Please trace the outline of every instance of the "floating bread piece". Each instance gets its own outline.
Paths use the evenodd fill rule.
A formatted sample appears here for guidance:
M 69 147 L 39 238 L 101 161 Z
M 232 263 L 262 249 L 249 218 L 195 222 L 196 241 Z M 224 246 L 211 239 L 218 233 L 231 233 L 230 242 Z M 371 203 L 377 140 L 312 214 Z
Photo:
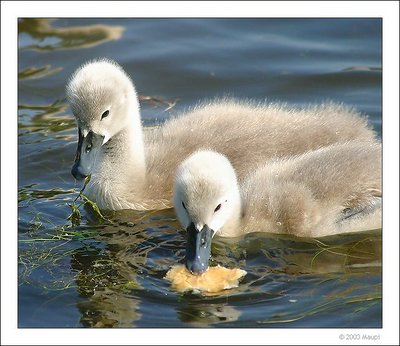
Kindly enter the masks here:
M 194 275 L 188 271 L 184 265 L 176 265 L 171 268 L 166 275 L 165 278 L 170 281 L 173 289 L 182 292 L 190 290 L 194 291 L 217 292 L 227 289 L 238 287 L 239 281 L 247 272 L 243 270 L 235 268 L 236 269 L 229 269 L 221 266 L 211 267 L 204 273 L 198 275 Z

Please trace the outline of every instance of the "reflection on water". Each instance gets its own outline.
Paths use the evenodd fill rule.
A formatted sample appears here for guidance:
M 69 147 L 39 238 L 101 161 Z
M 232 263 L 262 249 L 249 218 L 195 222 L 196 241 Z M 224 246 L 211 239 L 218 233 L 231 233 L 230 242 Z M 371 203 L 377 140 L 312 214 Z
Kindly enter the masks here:
M 74 26 L 62 28 L 52 26 L 53 19 L 46 19 L 24 18 L 19 20 L 19 33 L 26 33 L 37 40 L 38 40 L 36 44 L 29 45 L 27 48 L 43 51 L 50 51 L 58 49 L 85 48 L 93 47 L 104 43 L 108 41 L 120 39 L 125 28 L 121 26 L 114 26 L 97 24 L 97 25 Z M 52 38 L 57 40 L 48 42 L 47 38 Z
M 51 125 L 54 125 L 55 122 L 59 122 L 61 118 L 62 119 L 69 122 L 70 126 L 75 125 L 75 123 L 70 116 L 56 117 L 54 116 L 66 111 L 67 107 L 67 104 L 58 100 L 53 103 L 48 105 L 34 105 L 18 104 L 19 117 L 22 121 L 25 118 L 29 117 L 27 123 L 31 124 L 41 129 L 47 128 Z M 33 130 L 26 125 L 22 122 L 19 124 L 19 128 L 28 127 L 28 129 Z
M 217 304 L 200 301 L 194 303 L 190 300 L 185 300 L 177 309 L 177 315 L 182 322 L 187 323 L 189 327 L 205 327 L 226 322 L 233 322 L 238 321 L 241 314 L 241 312 L 232 306 L 229 306 L 228 303 L 221 303 Z
M 71 116 L 61 115 L 66 109 L 66 104 L 57 101 L 53 104 L 49 105 L 30 105 L 20 104 L 18 107 L 19 112 L 18 117 L 18 136 L 23 138 L 20 143 L 22 144 L 36 143 L 40 142 L 45 138 L 49 138 L 49 135 L 54 134 L 54 138 L 65 140 L 75 140 L 76 134 L 76 125 L 75 121 Z M 31 136 L 35 132 L 39 137 Z
M 381 306 L 381 235 L 379 231 L 327 238 L 322 241 L 256 233 L 229 240 L 218 238 L 213 249 L 213 262 L 224 266 L 245 268 L 248 273 L 237 288 L 210 295 L 174 292 L 164 277 L 166 273 L 174 264 L 183 262 L 185 237 L 174 217 L 173 210 L 153 213 L 119 212 L 107 216 L 112 218 L 112 223 L 102 223 L 91 212 L 91 224 L 84 227 L 89 237 L 83 236 L 79 246 L 65 252 L 62 242 L 67 240 L 65 233 L 72 234 L 79 229 L 65 227 L 64 240 L 50 244 L 53 250 L 45 256 L 47 261 L 36 260 L 41 268 L 51 271 L 60 266 L 59 270 L 69 271 L 61 266 L 69 256 L 71 270 L 69 279 L 56 280 L 46 289 L 76 289 L 83 299 L 77 305 L 81 315 L 80 322 L 83 326 L 106 327 L 144 326 L 149 327 L 178 326 L 204 327 L 211 326 L 276 326 L 306 322 L 308 326 L 319 326 L 318 315 L 336 312 L 350 316 L 355 313 L 351 321 L 339 322 L 346 326 L 357 326 L 357 312 L 366 310 Z M 32 248 L 28 247 L 20 253 L 20 267 L 27 266 L 27 257 L 32 257 Z M 22 282 L 32 276 L 26 273 L 19 278 Z M 165 318 L 165 314 L 171 315 L 170 307 L 173 312 L 172 318 L 175 322 Z
M 53 68 L 49 65 L 44 65 L 46 66 L 38 67 L 29 67 L 23 70 L 18 72 L 18 80 L 31 79 L 36 79 L 45 78 L 62 71 L 62 67 Z
M 137 80 L 145 126 L 153 126 L 170 116 L 169 109 L 181 111 L 183 106 L 192 105 L 202 96 L 210 98 L 228 92 L 260 100 L 266 97 L 301 104 L 329 99 L 350 104 L 369 114 L 371 122 L 380 134 L 381 122 L 381 81 L 380 55 L 373 47 L 379 47 L 379 25 L 370 20 L 362 27 L 359 20 L 336 23 L 331 21 L 301 21 L 301 25 L 282 20 L 266 21 L 241 21 L 141 20 L 59 20 L 22 18 L 19 22 L 19 60 L 24 67 L 19 71 L 18 139 L 19 318 L 19 327 L 274 327 L 380 327 L 382 323 L 382 230 L 317 239 L 304 239 L 256 233 L 233 239 L 216 238 L 213 243 L 211 264 L 245 269 L 248 273 L 236 288 L 215 294 L 178 294 L 163 277 L 172 266 L 184 261 L 185 235 L 171 210 L 148 212 L 121 211 L 105 215 L 110 221 L 101 219 L 89 208 L 81 208 L 81 223 L 73 226 L 68 218 L 71 204 L 81 187 L 70 175 L 76 144 L 76 125 L 64 98 L 65 83 L 74 69 L 84 61 L 100 56 L 109 56 L 121 62 Z M 348 37 L 361 48 L 356 55 L 346 51 Z M 330 40 L 334 41 L 335 49 L 330 49 Z M 258 40 L 259 34 L 270 39 Z M 357 36 L 351 33 L 358 27 Z
M 96 327 L 109 327 L 118 326 L 120 327 L 133 326 L 135 321 L 141 316 L 138 312 L 139 300 L 129 295 L 131 289 L 140 287 L 135 281 L 126 279 L 120 271 L 121 264 L 111 257 L 109 253 L 101 249 L 91 248 L 85 247 L 78 250 L 71 255 L 71 268 L 76 274 L 76 281 L 78 293 L 87 299 L 77 305 L 82 317 L 80 321 L 83 326 Z

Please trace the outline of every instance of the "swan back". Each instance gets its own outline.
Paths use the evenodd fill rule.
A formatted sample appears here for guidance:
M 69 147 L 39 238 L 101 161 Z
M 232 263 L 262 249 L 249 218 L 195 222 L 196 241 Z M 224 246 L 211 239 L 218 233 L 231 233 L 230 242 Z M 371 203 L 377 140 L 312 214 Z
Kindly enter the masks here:
M 335 143 L 355 140 L 368 142 L 374 141 L 375 135 L 368 124 L 367 120 L 352 108 L 330 103 L 302 108 L 294 108 L 282 104 L 262 103 L 231 99 L 219 99 L 199 106 L 182 116 L 178 116 L 165 123 L 161 129 L 148 138 L 146 146 L 146 159 L 149 171 L 159 174 L 154 180 L 173 181 L 175 170 L 170 167 L 177 167 L 181 161 L 191 153 L 202 148 L 207 148 L 221 153 L 228 157 L 237 174 L 238 180 L 242 181 L 248 172 L 267 159 L 295 155 Z
M 246 227 L 246 232 L 263 231 L 275 233 L 287 233 L 299 236 L 322 236 L 380 228 L 381 170 L 381 145 L 376 142 L 349 142 L 329 146 L 289 158 L 273 160 L 268 162 L 247 176 L 241 188 L 244 216 L 242 222 Z

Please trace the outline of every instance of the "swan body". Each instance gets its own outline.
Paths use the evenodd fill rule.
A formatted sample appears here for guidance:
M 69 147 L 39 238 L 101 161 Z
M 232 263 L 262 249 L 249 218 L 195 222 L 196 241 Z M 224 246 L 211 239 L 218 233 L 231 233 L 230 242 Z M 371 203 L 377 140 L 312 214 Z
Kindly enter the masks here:
M 256 103 L 231 99 L 222 99 L 200 104 L 187 113 L 174 117 L 156 129 L 148 130 L 142 128 L 138 98 L 132 81 L 118 64 L 110 60 L 103 59 L 88 62 L 76 70 L 67 85 L 67 98 L 77 122 L 79 137 L 77 152 L 72 174 L 78 179 L 91 175 L 91 179 L 84 193 L 102 209 L 134 209 L 138 210 L 163 209 L 172 206 L 173 183 L 177 166 L 194 151 L 204 148 L 216 150 L 227 156 L 235 169 L 239 182 L 250 171 L 267 159 L 299 154 L 338 142 L 357 141 L 372 142 L 375 137 L 365 118 L 351 108 L 329 103 L 297 109 L 278 104 Z
M 354 232 L 381 228 L 381 145 L 376 142 L 365 143 L 352 141 L 328 146 L 291 157 L 271 159 L 247 175 L 240 184 L 237 179 L 235 170 L 226 156 L 213 151 L 201 150 L 191 155 L 178 167 L 174 188 L 174 205 L 179 221 L 188 232 L 187 267 L 194 272 L 201 272 L 207 269 L 211 240 L 214 234 L 227 237 L 233 237 L 252 232 L 284 233 L 302 237 L 321 237 L 341 233 Z

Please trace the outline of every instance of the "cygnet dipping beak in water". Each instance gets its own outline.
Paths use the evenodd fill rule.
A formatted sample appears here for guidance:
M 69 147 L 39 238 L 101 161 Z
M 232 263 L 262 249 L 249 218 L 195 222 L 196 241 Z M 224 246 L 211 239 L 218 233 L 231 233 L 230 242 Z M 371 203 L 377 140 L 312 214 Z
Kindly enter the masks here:
M 198 274 L 207 270 L 213 235 L 235 237 L 251 232 L 283 233 L 301 237 L 321 237 L 341 233 L 356 232 L 381 228 L 381 145 L 377 143 L 348 142 L 343 144 L 336 144 L 296 156 L 268 161 L 246 177 L 239 186 L 234 169 L 229 161 L 225 156 L 211 150 L 202 150 L 193 154 L 180 165 L 177 171 L 174 189 L 174 205 L 176 214 L 183 227 L 187 231 L 186 266 L 192 273 Z

